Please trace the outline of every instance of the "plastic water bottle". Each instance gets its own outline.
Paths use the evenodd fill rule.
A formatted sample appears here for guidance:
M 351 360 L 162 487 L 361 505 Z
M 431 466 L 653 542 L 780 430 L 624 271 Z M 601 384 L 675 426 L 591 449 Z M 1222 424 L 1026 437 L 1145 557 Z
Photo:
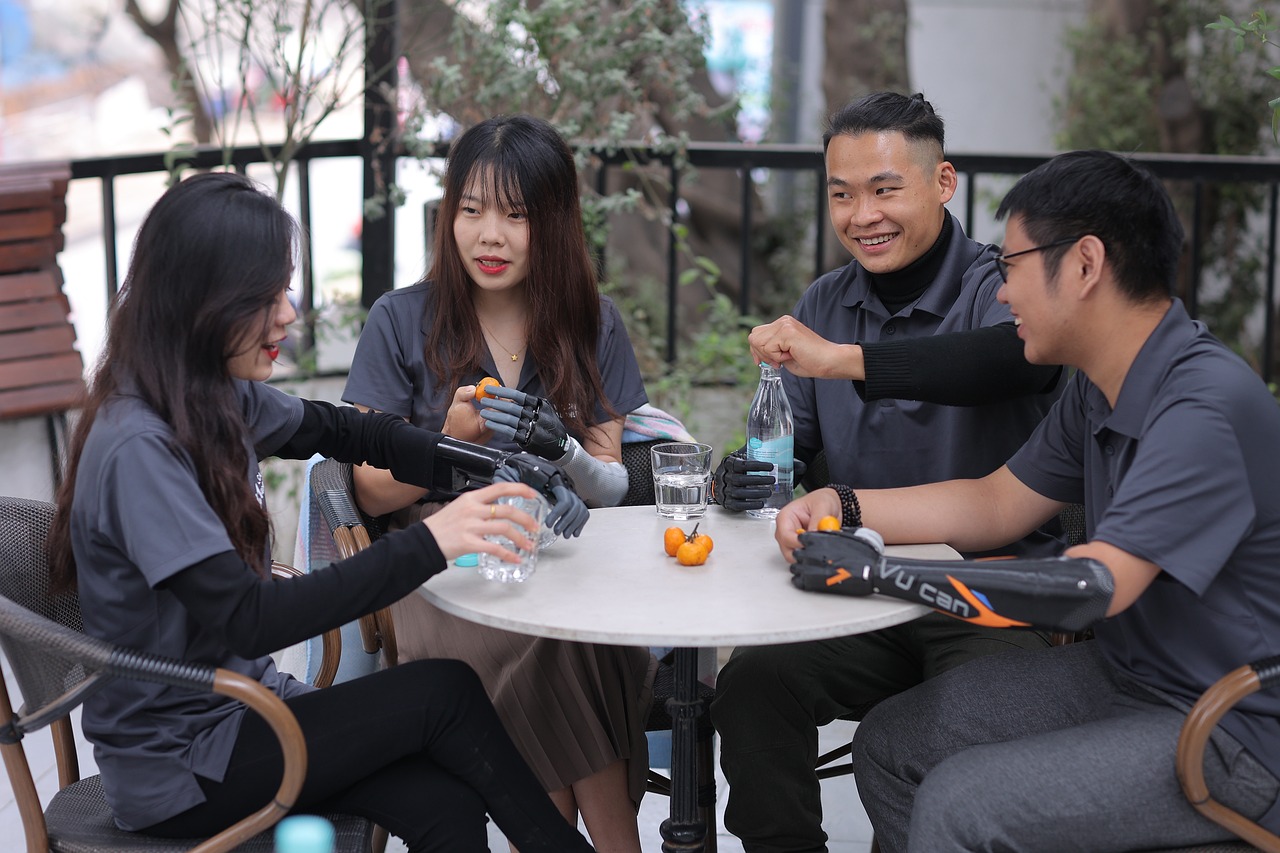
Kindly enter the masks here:
M 792 500 L 793 490 L 794 448 L 792 412 L 778 370 L 762 362 L 760 382 L 750 408 L 746 426 L 747 441 L 746 454 L 749 459 L 770 463 L 775 481 L 774 493 L 766 500 L 763 509 L 746 511 L 751 517 L 773 519 L 780 509 Z
M 275 828 L 274 841 L 275 853 L 335 853 L 335 831 L 333 825 L 323 817 L 311 815 L 294 815 L 282 819 Z

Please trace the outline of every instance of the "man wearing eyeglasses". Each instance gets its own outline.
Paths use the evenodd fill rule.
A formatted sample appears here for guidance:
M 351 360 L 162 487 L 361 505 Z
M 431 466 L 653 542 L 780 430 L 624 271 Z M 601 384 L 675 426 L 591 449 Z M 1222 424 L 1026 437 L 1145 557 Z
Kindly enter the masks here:
M 1084 503 L 1088 539 L 1057 558 L 939 566 L 932 579 L 943 592 L 962 586 L 995 621 L 1049 626 L 1095 622 L 1092 642 L 985 657 L 884 701 L 866 716 L 852 741 L 855 778 L 882 851 L 1039 850 L 1119 851 L 1178 848 L 1228 839 L 1232 834 L 1197 811 L 1179 789 L 1174 756 L 1187 709 L 1220 676 L 1256 661 L 1263 672 L 1276 664 L 1280 638 L 1280 406 L 1254 370 L 1190 316 L 1173 292 L 1184 235 L 1167 193 L 1155 177 L 1114 153 L 1083 151 L 1060 155 L 1024 176 L 1003 200 L 996 216 L 1007 217 L 999 298 L 1011 309 L 1029 361 L 1077 367 L 1060 399 L 1026 443 L 991 475 L 886 491 L 821 489 L 790 503 L 777 517 L 777 542 L 803 588 L 839 592 L 843 581 L 822 582 L 823 573 L 866 558 L 866 535 L 794 533 L 846 508 L 887 542 L 947 541 L 962 550 L 979 550 L 1017 539 L 1071 503 Z M 1226 711 L 1204 754 L 1204 775 L 1213 800 L 1277 834 L 1280 825 L 1280 694 L 1264 689 Z M 926 567 L 898 565 L 920 582 Z
M 791 314 L 751 332 L 752 357 L 785 367 L 783 380 L 795 419 L 795 457 L 806 464 L 824 449 L 832 481 L 864 488 L 907 486 L 961 477 L 981 477 L 998 468 L 1028 437 L 1057 397 L 1061 384 L 1060 368 L 1027 363 L 1010 311 L 995 298 L 1000 285 L 996 248 L 971 240 L 944 207 L 956 192 L 957 172 L 944 157 L 944 123 L 924 97 L 882 92 L 855 101 L 831 116 L 824 139 L 830 221 L 852 261 L 813 282 Z M 874 633 L 784 646 L 737 649 L 719 676 L 712 717 L 722 740 L 722 763 L 729 785 L 725 824 L 749 851 L 826 851 L 820 787 L 815 768 L 818 727 L 840 717 L 858 718 L 881 700 L 978 656 L 1047 644 L 1046 636 L 1032 631 L 996 631 L 935 615 Z M 751 509 L 766 493 L 747 461 L 729 455 L 716 473 L 717 500 L 729 510 Z M 994 553 L 1045 557 L 1062 549 L 1054 523 Z

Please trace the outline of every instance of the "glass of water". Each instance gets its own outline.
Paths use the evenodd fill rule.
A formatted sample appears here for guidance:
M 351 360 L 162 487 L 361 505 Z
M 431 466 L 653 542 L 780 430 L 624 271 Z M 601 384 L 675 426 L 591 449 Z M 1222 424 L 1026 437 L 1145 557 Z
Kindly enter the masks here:
M 680 520 L 700 518 L 706 511 L 711 470 L 712 447 L 707 444 L 691 442 L 669 442 L 652 446 L 651 455 L 657 513 L 662 517 Z
M 509 537 L 498 535 L 487 535 L 486 539 L 500 544 L 518 554 L 520 558 L 518 562 L 507 562 L 492 554 L 482 552 L 478 553 L 478 571 L 485 579 L 503 582 L 522 582 L 534 573 L 540 546 L 540 536 L 535 533 L 533 546 L 528 549 L 519 548 Z M 493 503 L 515 506 L 532 516 L 540 527 L 549 505 L 541 498 L 503 497 L 498 499 Z M 521 527 L 513 522 L 509 522 L 512 527 Z M 521 528 L 522 533 L 528 533 Z

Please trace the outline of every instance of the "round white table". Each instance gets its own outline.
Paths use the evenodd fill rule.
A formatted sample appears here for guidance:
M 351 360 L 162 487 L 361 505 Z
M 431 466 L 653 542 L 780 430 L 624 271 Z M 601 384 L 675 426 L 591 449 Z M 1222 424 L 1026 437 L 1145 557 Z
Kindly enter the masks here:
M 903 622 L 928 612 L 924 606 L 878 596 L 861 598 L 805 592 L 792 587 L 790 572 L 773 538 L 773 523 L 710 506 L 698 529 L 714 538 L 715 548 L 704 566 L 683 567 L 663 550 L 663 531 L 673 524 L 691 532 L 695 521 L 677 522 L 659 517 L 652 506 L 595 509 L 580 538 L 557 541 L 540 555 L 535 574 L 527 582 L 507 584 L 483 580 L 473 568 L 451 567 L 422 586 L 422 594 L 440 608 L 465 619 L 521 633 L 570 640 L 629 645 L 690 646 L 768 645 L 861 633 Z M 895 556 L 934 559 L 959 558 L 955 551 L 943 544 L 888 547 Z
M 695 757 L 697 716 L 705 711 L 697 695 L 697 648 L 787 643 L 867 632 L 904 622 L 930 612 L 922 605 L 876 596 L 861 598 L 805 592 L 792 587 L 790 573 L 773 537 L 774 523 L 712 506 L 698 524 L 716 543 L 705 565 L 686 568 L 664 552 L 663 533 L 672 524 L 691 532 L 695 521 L 676 522 L 659 517 L 652 505 L 593 510 L 581 537 L 558 541 L 541 553 L 535 573 L 522 584 L 485 581 L 474 568 L 452 566 L 423 585 L 420 592 L 438 607 L 464 619 L 520 633 L 574 641 L 676 648 L 674 695 L 668 705 L 673 720 L 671 818 L 662 824 L 663 852 L 704 850 L 705 827 L 697 814 Z M 946 545 L 891 546 L 887 551 L 895 556 L 928 559 L 957 559 L 959 555 Z

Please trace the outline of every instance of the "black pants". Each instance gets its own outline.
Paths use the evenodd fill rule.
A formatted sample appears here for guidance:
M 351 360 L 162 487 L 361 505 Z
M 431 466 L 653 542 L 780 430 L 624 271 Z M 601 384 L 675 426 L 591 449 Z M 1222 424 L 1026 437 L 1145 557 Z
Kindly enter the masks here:
M 845 715 L 859 720 L 877 703 L 975 658 L 1026 648 L 1045 648 L 1048 639 L 1034 631 L 983 628 L 940 614 L 930 614 L 908 623 L 859 635 L 783 645 L 737 648 L 718 676 L 712 718 L 721 739 L 721 764 L 729 784 L 724 826 L 741 840 L 747 853 L 809 853 L 827 850 L 827 836 L 822 827 L 821 787 L 815 767 L 819 727 Z
M 523 853 L 592 850 L 589 844 L 558 812 L 512 744 L 474 672 L 458 660 L 424 660 L 406 664 L 287 700 L 303 731 L 308 751 L 308 769 L 296 810 L 339 812 L 367 817 L 405 841 L 409 851 L 487 851 L 486 813 Z M 283 766 L 278 741 L 257 713 L 247 712 L 223 781 L 199 780 L 208 799 L 200 805 L 147 829 L 147 833 L 172 837 L 211 836 L 266 803 L 279 785 Z

